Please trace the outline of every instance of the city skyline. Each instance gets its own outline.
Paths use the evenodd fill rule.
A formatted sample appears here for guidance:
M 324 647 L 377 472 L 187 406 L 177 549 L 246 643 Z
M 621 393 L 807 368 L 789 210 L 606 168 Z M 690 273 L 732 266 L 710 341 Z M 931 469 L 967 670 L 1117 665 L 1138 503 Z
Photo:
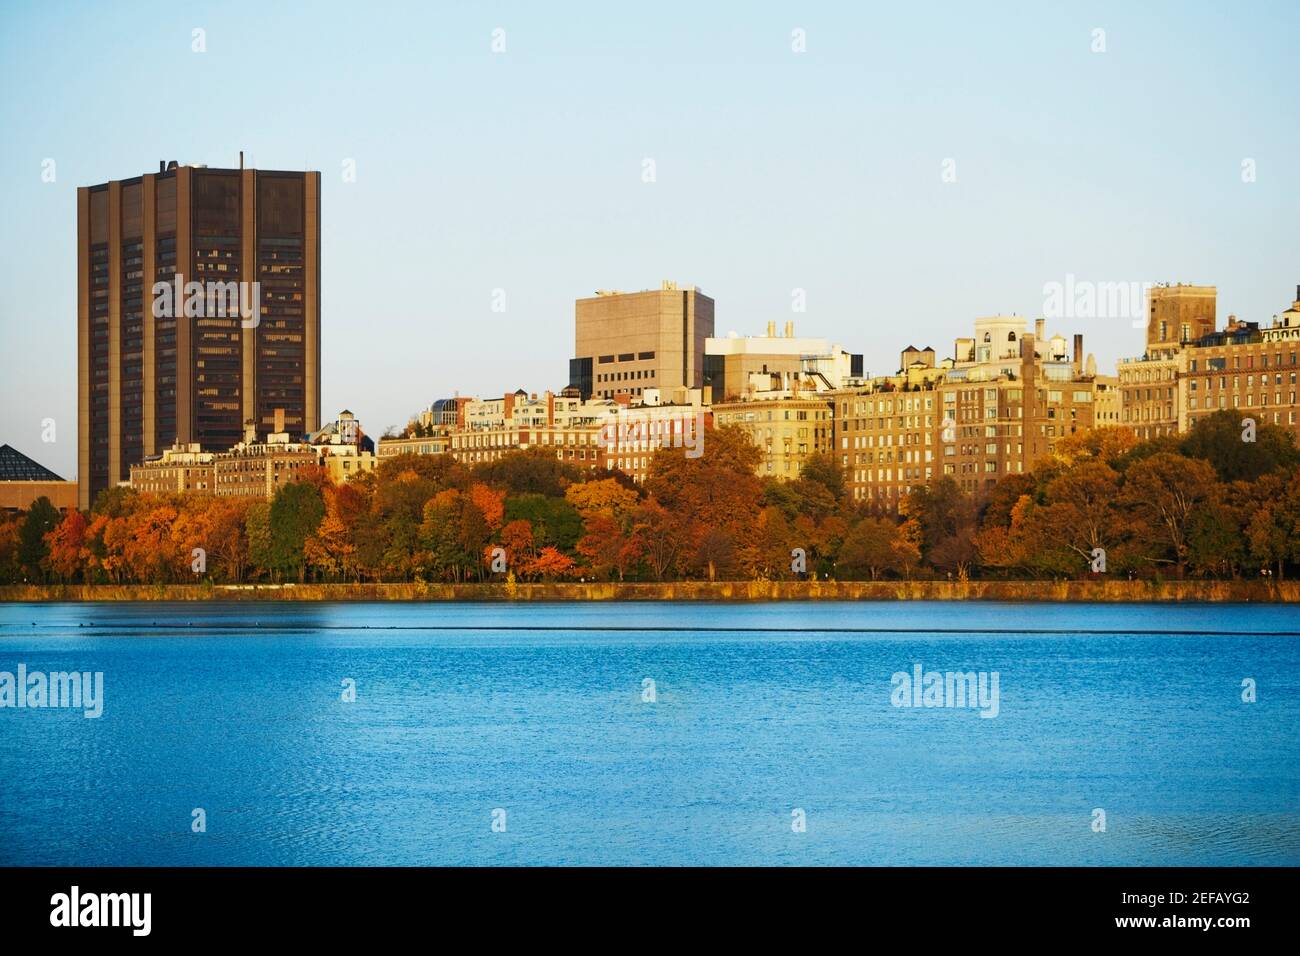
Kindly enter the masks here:
M 350 408 L 381 433 L 442 396 L 560 388 L 572 345 L 573 302 L 601 288 L 652 289 L 665 277 L 700 288 L 718 303 L 715 334 L 758 334 L 772 320 L 864 352 L 867 374 L 886 374 L 903 345 L 942 345 L 979 315 L 1042 315 L 1046 283 L 1182 281 L 1217 285 L 1220 315 L 1266 324 L 1288 306 L 1295 268 L 1287 227 L 1300 205 L 1295 170 L 1297 96 L 1284 68 L 1298 14 L 1282 5 L 1260 5 L 1251 19 L 1199 6 L 980 14 L 980 43 L 964 40 L 977 13 L 948 7 L 938 16 L 766 5 L 734 23 L 724 12 L 650 10 L 615 21 L 596 6 L 580 28 L 512 4 L 481 11 L 376 10 L 361 23 L 345 7 L 324 5 L 308 27 L 281 11 L 259 12 L 256 34 L 240 5 L 197 13 L 138 3 L 55 20 L 35 6 L 6 8 L 0 42 L 7 91 L 0 116 L 18 147 L 0 158 L 12 221 L 0 252 L 6 355 L 0 397 L 19 411 L 0 438 L 67 478 L 75 477 L 75 188 L 139 174 L 161 158 L 231 168 L 244 148 L 249 166 L 322 171 L 322 411 Z M 161 75 L 179 78 L 196 101 L 176 119 L 122 133 L 108 104 Z M 1126 319 L 1068 320 L 1086 335 L 1102 372 L 1142 350 L 1143 333 Z M 253 135 L 237 120 L 245 102 L 286 117 L 282 130 Z M 75 64 L 92 46 L 103 76 L 84 92 Z M 1186 53 L 1212 35 L 1217 69 L 1211 77 Z M 98 41 L 118 21 L 140 26 L 105 47 Z M 57 441 L 40 441 L 45 418 L 56 421 Z M 272 57 L 269 37 L 295 36 Z M 803 290 L 807 311 L 793 311 L 794 291 Z M 41 104 L 68 104 L 56 117 Z M 1257 178 L 1242 180 L 1248 158 Z

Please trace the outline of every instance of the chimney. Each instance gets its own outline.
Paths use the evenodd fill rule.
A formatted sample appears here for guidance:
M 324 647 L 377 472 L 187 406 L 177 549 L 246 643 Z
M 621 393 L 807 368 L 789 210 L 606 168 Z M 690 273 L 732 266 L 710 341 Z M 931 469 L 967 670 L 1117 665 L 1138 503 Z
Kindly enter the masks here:
M 769 320 L 767 324 L 767 338 L 775 337 L 775 332 L 776 324 L 774 320 Z
M 1040 342 L 1045 341 L 1046 340 L 1045 331 L 1045 318 L 1040 317 L 1035 320 L 1035 339 Z
M 159 164 L 159 172 L 162 173 L 166 171 L 166 164 L 165 160 L 160 159 Z
M 276 408 L 274 411 L 274 431 L 278 434 L 284 432 L 285 416 L 285 412 L 284 408 Z
M 253 419 L 247 419 L 244 424 L 244 442 L 247 444 L 252 444 L 256 442 L 256 426 Z
M 1083 366 L 1083 336 L 1080 332 L 1073 335 L 1073 370 L 1076 377 L 1080 376 Z
M 794 338 L 794 325 L 793 320 L 788 320 L 785 324 L 785 338 Z
M 1032 363 L 1035 357 L 1035 351 L 1036 339 L 1034 334 L 1026 334 L 1021 337 L 1019 344 L 1020 348 L 1020 356 L 1023 362 L 1027 361 Z
M 244 168 L 244 151 L 240 149 L 239 154 L 239 169 L 242 171 Z

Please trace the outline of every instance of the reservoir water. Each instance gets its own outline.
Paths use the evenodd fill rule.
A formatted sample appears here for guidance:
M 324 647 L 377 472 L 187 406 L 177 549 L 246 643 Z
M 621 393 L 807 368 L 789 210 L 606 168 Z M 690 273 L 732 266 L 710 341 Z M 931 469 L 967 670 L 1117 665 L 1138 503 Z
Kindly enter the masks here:
M 101 715 L 53 704 L 53 694 L 25 698 L 48 706 L 0 706 L 0 864 L 72 865 L 995 864 L 1300 865 L 1300 611 L 1285 606 L 814 602 L 761 604 L 188 604 L 0 605 L 0 703 L 17 701 L 19 675 L 102 674 Z M 909 684 L 918 672 L 932 697 Z

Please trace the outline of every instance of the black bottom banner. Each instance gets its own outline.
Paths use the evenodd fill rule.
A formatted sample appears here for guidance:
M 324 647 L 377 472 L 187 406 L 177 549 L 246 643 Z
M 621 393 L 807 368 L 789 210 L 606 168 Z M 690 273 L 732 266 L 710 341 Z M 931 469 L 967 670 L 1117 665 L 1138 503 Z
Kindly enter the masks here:
M 433 926 L 488 937 L 554 928 L 575 939 L 615 922 L 656 934 L 688 918 L 738 938 L 788 932 L 813 919 L 818 933 L 844 925 L 860 937 L 903 927 L 924 928 L 925 939 L 957 938 L 979 926 L 977 937 L 990 942 L 992 933 L 1072 938 L 1102 935 L 1181 940 L 1195 935 L 1229 945 L 1243 933 L 1279 934 L 1294 918 L 1288 903 L 1295 870 L 1255 868 L 742 869 L 501 869 L 105 868 L 89 869 L 0 868 L 0 911 L 6 941 L 77 934 L 80 942 L 112 937 L 189 942 L 272 940 L 370 941 L 428 931 Z

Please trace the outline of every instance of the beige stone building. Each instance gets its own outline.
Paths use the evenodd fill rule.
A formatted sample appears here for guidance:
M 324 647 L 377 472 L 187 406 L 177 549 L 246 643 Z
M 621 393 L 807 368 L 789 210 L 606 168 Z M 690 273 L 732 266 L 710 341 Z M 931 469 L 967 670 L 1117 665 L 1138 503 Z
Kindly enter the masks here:
M 1238 322 L 1234 315 L 1224 330 L 1203 337 L 1186 350 L 1181 393 L 1188 428 L 1197 419 L 1218 410 L 1236 408 L 1246 418 L 1290 428 L 1300 443 L 1300 422 L 1297 418 L 1297 356 L 1300 351 L 1300 290 L 1298 286 L 1295 301 L 1266 328 L 1254 323 Z
M 763 454 L 756 472 L 761 476 L 769 476 L 784 480 L 797 478 L 810 454 L 830 452 L 833 438 L 833 404 L 826 395 L 813 393 L 803 397 L 796 395 L 718 404 L 713 406 L 713 418 L 718 427 L 733 425 L 744 431 Z
M 338 417 L 308 438 L 308 443 L 316 449 L 322 465 L 333 483 L 339 484 L 375 469 L 377 465 L 374 441 L 366 436 L 354 414 L 345 408 Z
M 451 439 L 450 431 L 421 437 L 399 438 L 381 438 L 378 443 L 377 456 L 380 461 L 403 455 L 438 455 L 449 451 Z
M 1123 400 L 1122 423 L 1142 439 L 1186 433 L 1199 418 L 1219 410 L 1238 409 L 1242 417 L 1290 428 L 1300 441 L 1300 407 L 1297 403 L 1297 354 L 1300 350 L 1300 287 L 1290 307 L 1265 326 L 1230 316 L 1223 330 L 1216 329 L 1216 292 L 1214 286 L 1168 286 L 1152 289 L 1153 303 L 1144 356 L 1120 360 L 1119 375 Z
M 594 297 L 578 299 L 575 304 L 575 337 L 574 358 L 570 361 L 569 384 L 581 398 L 613 398 L 623 393 L 638 401 L 648 388 L 703 387 L 705 341 L 714 334 L 714 301 L 697 288 L 679 289 L 675 283 L 664 281 L 660 289 L 629 293 L 601 289 Z
M 1122 408 L 1122 425 L 1131 429 L 1141 441 L 1180 433 L 1186 430 L 1185 402 L 1179 393 L 1183 385 L 1182 376 L 1186 369 L 1187 354 L 1185 349 L 1173 348 L 1156 352 L 1142 357 L 1121 359 L 1118 366 Z
M 953 358 L 934 364 L 933 350 L 909 348 L 901 355 L 900 372 L 830 393 L 835 407 L 833 446 L 846 476 L 846 486 L 852 498 L 894 510 L 903 497 L 941 475 L 951 477 L 965 492 L 977 495 L 986 492 L 1004 475 L 1024 472 L 1054 451 L 1057 439 L 1094 426 L 1096 385 L 1095 362 L 1082 354 L 1082 336 L 1075 336 L 1071 355 L 1062 336 L 1046 337 L 1044 320 L 1038 320 L 1032 334 L 1021 316 L 996 316 L 977 320 L 975 336 L 955 339 Z
M 201 445 L 196 443 L 174 445 L 164 450 L 161 455 L 131 466 L 129 484 L 136 491 L 155 494 L 186 493 L 212 494 L 214 485 L 214 453 L 202 451 Z
M 705 453 L 707 434 L 713 423 L 713 412 L 704 404 L 701 390 L 676 388 L 667 390 L 647 389 L 640 404 L 615 403 L 601 415 L 602 423 L 597 438 L 604 456 L 606 470 L 621 470 L 639 484 L 647 478 L 653 454 L 662 449 L 697 458 Z
M 289 441 L 288 433 L 271 433 L 265 441 L 249 440 L 239 443 L 229 451 L 215 456 L 213 463 L 213 494 L 218 497 L 237 497 L 271 499 L 280 488 L 296 480 L 305 466 L 320 464 L 317 450 L 307 443 Z
M 473 464 L 497 460 L 511 450 L 538 447 L 553 449 L 558 459 L 586 468 L 604 467 L 604 455 L 599 440 L 601 425 L 616 414 L 618 406 L 614 401 L 585 403 L 575 389 L 567 389 L 557 395 L 548 391 L 539 395 L 521 390 L 493 399 L 471 399 L 463 408 L 464 426 L 449 434 L 448 452 L 462 462 Z

